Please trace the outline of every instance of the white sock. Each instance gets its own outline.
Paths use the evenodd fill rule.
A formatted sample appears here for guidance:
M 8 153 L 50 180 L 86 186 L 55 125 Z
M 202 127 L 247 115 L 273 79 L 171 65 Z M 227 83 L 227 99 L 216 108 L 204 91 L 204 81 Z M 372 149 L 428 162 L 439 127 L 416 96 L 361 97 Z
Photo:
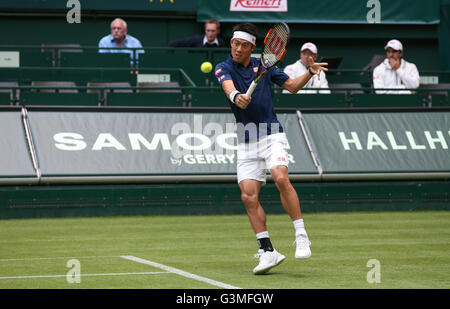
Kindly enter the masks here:
M 268 231 L 263 231 L 265 232 L 258 233 L 256 234 L 256 238 L 258 239 L 265 238 L 269 238 L 269 234 Z
M 293 221 L 293 224 L 295 229 L 295 233 L 296 235 L 301 234 L 305 234 L 306 236 L 306 231 L 304 225 L 303 219 L 300 219 Z

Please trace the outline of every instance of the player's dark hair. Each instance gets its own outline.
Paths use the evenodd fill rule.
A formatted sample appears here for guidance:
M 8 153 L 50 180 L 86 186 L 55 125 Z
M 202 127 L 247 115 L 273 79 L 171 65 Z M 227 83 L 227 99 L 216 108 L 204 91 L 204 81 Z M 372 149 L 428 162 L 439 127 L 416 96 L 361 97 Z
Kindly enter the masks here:
M 246 32 L 256 37 L 257 39 L 258 35 L 258 31 L 257 26 L 251 23 L 241 23 L 234 26 L 233 31 L 241 31 Z

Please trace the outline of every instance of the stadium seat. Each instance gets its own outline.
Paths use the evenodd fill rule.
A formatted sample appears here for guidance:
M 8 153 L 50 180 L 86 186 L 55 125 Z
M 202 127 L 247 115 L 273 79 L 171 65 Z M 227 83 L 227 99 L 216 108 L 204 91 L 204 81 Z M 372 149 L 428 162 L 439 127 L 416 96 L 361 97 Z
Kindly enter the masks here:
M 34 90 L 35 91 L 50 93 L 56 93 L 54 92 L 65 93 L 79 93 L 78 89 L 76 89 L 76 85 L 75 82 L 71 81 L 32 81 L 31 86 L 40 87 L 56 87 L 54 88 Z M 63 89 L 57 89 L 61 87 L 66 87 Z M 66 89 L 68 88 L 75 88 L 73 89 Z
M 351 94 L 352 102 L 352 107 L 422 107 L 426 106 L 427 99 L 425 95 L 421 95 L 413 94 L 409 95 L 405 94 L 404 95 L 398 94 Z
M 96 93 L 98 96 L 99 102 L 105 102 L 106 105 L 107 103 L 107 97 L 110 92 L 125 93 L 133 93 L 133 89 L 115 89 L 115 87 L 121 88 L 126 87 L 131 87 L 131 84 L 128 82 L 88 82 L 86 87 L 112 87 L 109 89 L 87 89 L 86 92 L 89 93 Z
M 57 67 L 61 66 L 61 54 L 64 53 L 82 53 L 83 51 L 80 44 L 47 44 L 43 43 L 42 45 L 41 43 L 41 51 L 44 52 L 51 52 L 52 54 L 52 60 L 53 66 L 57 66 Z
M 22 92 L 20 100 L 20 104 L 24 106 L 26 105 L 61 106 L 99 106 L 98 95 L 94 93 L 61 93 L 39 92 Z
M 338 68 L 341 63 L 343 59 L 343 57 L 338 56 L 337 58 L 336 56 L 330 57 L 326 56 L 322 56 L 317 62 L 324 62 L 328 63 L 327 68 L 333 70 L 339 69 Z M 334 73 L 329 73 L 326 74 L 336 74 L 333 72 Z
M 146 92 L 128 93 L 119 93 L 113 92 L 108 94 L 107 106 L 140 106 L 177 107 L 183 107 L 183 95 L 181 92 L 177 93 Z
M 346 94 L 292 94 L 274 93 L 274 107 L 277 108 L 343 108 L 347 107 L 346 100 Z
M 343 88 L 342 90 L 335 90 L 331 89 L 331 92 L 334 93 L 341 93 L 345 94 L 347 93 L 352 94 L 357 93 L 361 94 L 365 92 L 362 90 L 346 90 L 345 88 L 362 88 L 362 85 L 358 83 L 341 83 L 339 84 L 329 84 L 329 87 L 332 88 Z
M 362 68 L 362 71 L 371 71 L 373 70 L 386 59 L 386 55 L 384 54 L 374 54 L 369 62 L 366 66 Z
M 138 87 L 137 92 L 144 93 L 182 93 L 181 89 L 176 89 L 174 88 L 179 88 L 180 86 L 179 82 L 159 82 L 155 83 L 151 82 L 145 82 L 141 83 L 138 83 L 137 86 Z M 160 88 L 169 88 L 167 89 L 158 89 Z

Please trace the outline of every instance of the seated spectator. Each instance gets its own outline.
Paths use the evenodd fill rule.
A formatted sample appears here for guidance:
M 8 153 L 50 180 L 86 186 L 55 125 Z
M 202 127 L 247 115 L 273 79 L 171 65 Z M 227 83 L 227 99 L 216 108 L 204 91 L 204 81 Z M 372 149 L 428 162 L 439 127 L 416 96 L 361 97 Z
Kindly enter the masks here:
M 311 57 L 315 62 L 318 56 L 318 50 L 316 45 L 310 42 L 309 42 L 302 45 L 300 52 L 300 59 L 294 63 L 285 67 L 284 72 L 291 78 L 295 78 L 304 74 L 308 70 L 309 64 L 308 58 Z M 321 70 L 320 75 L 314 75 L 303 88 L 296 93 L 321 94 L 330 94 L 330 90 L 303 90 L 306 88 L 329 88 L 328 81 L 327 81 L 325 72 Z M 283 93 L 290 93 L 286 90 L 283 90 Z
M 199 47 L 197 48 L 206 47 L 227 47 L 222 39 L 218 36 L 220 33 L 220 24 L 216 19 L 211 19 L 206 21 L 204 25 L 205 35 L 199 35 L 180 40 L 176 40 L 169 43 L 169 47 Z
M 420 83 L 419 73 L 415 64 L 407 62 L 403 58 L 403 46 L 401 42 L 395 39 L 389 41 L 385 47 L 386 53 L 386 59 L 373 70 L 373 84 L 374 88 L 391 88 L 395 89 L 418 88 Z M 411 94 L 411 90 L 405 90 L 401 91 L 397 90 L 377 90 L 376 94 Z
M 119 49 L 99 49 L 99 53 L 130 53 L 131 61 L 133 65 L 134 55 L 136 55 L 136 64 L 138 61 L 138 57 L 139 53 L 144 53 L 144 50 L 138 50 L 134 51 L 126 48 L 142 48 L 141 42 L 136 38 L 128 34 L 127 24 L 124 20 L 120 18 L 115 18 L 111 23 L 111 34 L 104 37 L 100 40 L 98 44 L 99 48 L 121 48 Z

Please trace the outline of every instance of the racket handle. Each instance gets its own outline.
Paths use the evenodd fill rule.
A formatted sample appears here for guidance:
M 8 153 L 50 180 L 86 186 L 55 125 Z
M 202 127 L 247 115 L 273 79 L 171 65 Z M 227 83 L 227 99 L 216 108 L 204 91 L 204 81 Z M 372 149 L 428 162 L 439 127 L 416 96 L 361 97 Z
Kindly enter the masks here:
M 251 97 L 252 93 L 253 93 L 257 85 L 258 84 L 254 82 L 256 81 L 252 81 L 252 82 L 246 93 L 247 96 L 250 97 Z

